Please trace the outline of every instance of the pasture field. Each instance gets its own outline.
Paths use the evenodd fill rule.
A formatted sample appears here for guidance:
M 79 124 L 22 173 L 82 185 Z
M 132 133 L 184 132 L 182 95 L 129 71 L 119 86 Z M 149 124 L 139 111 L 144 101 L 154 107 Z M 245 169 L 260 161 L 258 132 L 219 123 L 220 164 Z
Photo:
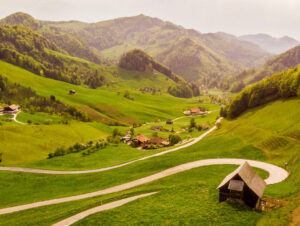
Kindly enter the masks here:
M 233 170 L 236 166 L 214 166 L 202 167 L 184 172 L 125 191 L 95 198 L 60 204 L 0 216 L 0 220 L 8 225 L 14 225 L 19 217 L 33 223 L 52 223 L 97 205 L 141 193 L 152 191 L 160 191 L 160 193 L 141 199 L 118 208 L 93 215 L 82 220 L 78 225 L 91 224 L 127 223 L 131 224 L 160 222 L 162 224 L 178 224 L 181 216 L 190 223 L 200 223 L 208 219 L 217 224 L 244 225 L 263 225 L 268 221 L 277 226 L 279 221 L 284 226 L 290 221 L 292 210 L 296 208 L 299 195 L 299 171 L 300 167 L 298 151 L 300 147 L 299 139 L 296 135 L 300 124 L 298 111 L 300 103 L 299 98 L 282 101 L 277 101 L 247 112 L 237 119 L 232 121 L 224 120 L 221 127 L 209 136 L 193 146 L 161 156 L 149 159 L 116 169 L 99 173 L 80 175 L 49 175 L 9 172 L 0 172 L 0 178 L 2 182 L 0 186 L 1 207 L 13 206 L 19 204 L 90 192 L 131 181 L 163 170 L 184 163 L 201 159 L 214 158 L 239 158 L 259 160 L 272 163 L 282 167 L 288 162 L 287 169 L 291 175 L 283 182 L 267 186 L 263 196 L 283 200 L 280 208 L 271 212 L 259 212 L 251 210 L 238 204 L 224 203 L 218 204 L 216 187 L 228 173 Z M 266 173 L 260 172 L 266 178 Z M 173 214 L 177 214 L 178 218 Z
M 204 104 L 198 103 L 199 98 L 183 99 L 185 98 L 177 98 L 165 93 L 152 95 L 151 93 L 143 93 L 133 88 L 129 87 L 126 89 L 120 87 L 115 91 L 104 89 L 89 89 L 84 87 L 62 82 L 36 75 L 25 70 L 2 61 L 0 61 L 0 74 L 5 77 L 7 77 L 10 81 L 22 84 L 23 86 L 30 87 L 35 90 L 41 95 L 46 96 L 54 95 L 56 99 L 68 104 L 76 106 L 81 110 L 86 112 L 93 120 L 105 122 L 111 122 L 118 121 L 122 123 L 145 122 L 152 122 L 156 119 L 165 120 L 169 118 L 175 118 L 181 116 L 184 110 L 197 106 L 201 106 L 206 107 L 210 110 L 218 109 L 218 105 L 208 104 Z M 134 97 L 134 101 L 123 97 L 127 89 L 130 93 L 130 97 Z M 69 90 L 73 89 L 77 91 L 76 95 L 69 95 Z M 141 87 L 144 87 L 144 83 L 141 81 Z M 119 91 L 121 95 L 117 95 Z M 131 81 L 126 84 L 131 84 Z

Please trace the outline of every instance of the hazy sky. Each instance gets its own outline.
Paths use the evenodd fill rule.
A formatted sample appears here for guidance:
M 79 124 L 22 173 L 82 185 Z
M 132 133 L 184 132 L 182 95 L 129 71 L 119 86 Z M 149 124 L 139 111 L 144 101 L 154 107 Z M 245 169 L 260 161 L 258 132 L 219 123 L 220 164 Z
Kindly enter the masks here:
M 37 19 L 50 20 L 77 20 L 89 22 L 95 22 L 119 17 L 130 16 L 134 16 L 142 13 L 149 16 L 161 18 L 183 26 L 187 28 L 193 28 L 201 32 L 211 32 L 222 31 L 238 35 L 242 34 L 263 33 L 267 33 L 277 37 L 287 35 L 296 38 L 300 41 L 300 0 L 0 0 L 0 18 L 4 17 L 12 13 L 20 11 L 28 13 Z

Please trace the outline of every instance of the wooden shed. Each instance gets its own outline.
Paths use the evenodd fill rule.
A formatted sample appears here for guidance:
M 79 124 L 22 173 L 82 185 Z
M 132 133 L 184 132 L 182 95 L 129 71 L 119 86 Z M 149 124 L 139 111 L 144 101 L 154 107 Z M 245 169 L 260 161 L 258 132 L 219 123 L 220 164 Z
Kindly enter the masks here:
M 173 120 L 169 119 L 166 121 L 166 124 L 173 124 Z
M 69 94 L 71 95 L 75 95 L 76 93 L 76 91 L 72 89 L 73 90 L 69 90 Z
M 241 200 L 247 205 L 253 208 L 257 207 L 263 194 L 266 184 L 264 180 L 258 175 L 255 172 L 247 162 L 245 162 L 233 172 L 224 178 L 224 179 L 218 187 L 219 191 L 219 200 L 220 202 L 224 201 L 228 199 L 236 199 Z

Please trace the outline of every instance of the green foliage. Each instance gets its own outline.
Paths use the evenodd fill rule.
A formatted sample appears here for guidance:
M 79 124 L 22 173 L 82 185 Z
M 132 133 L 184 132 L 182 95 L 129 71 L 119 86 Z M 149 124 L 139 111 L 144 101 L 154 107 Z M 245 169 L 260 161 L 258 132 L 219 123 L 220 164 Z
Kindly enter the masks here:
M 120 60 L 119 61 L 119 66 L 127 70 L 134 70 L 144 72 L 153 72 L 153 70 L 160 72 L 168 77 L 174 81 L 177 82 L 181 80 L 178 76 L 172 73 L 168 68 L 161 64 L 156 61 L 146 53 L 141 50 L 137 49 L 134 49 L 121 56 Z
M 80 84 L 83 82 L 92 88 L 97 88 L 107 83 L 106 79 L 104 75 L 98 73 L 98 71 L 91 67 L 85 62 L 71 60 L 63 56 L 68 56 L 68 53 L 46 38 L 27 27 L 19 25 L 13 26 L 0 26 L 0 59 L 29 70 L 36 74 L 58 80 L 74 84 Z
M 181 135 L 175 134 L 171 134 L 170 133 L 169 138 L 170 145 L 174 145 L 178 143 L 182 140 L 180 136 Z
M 280 98 L 287 98 L 296 96 L 300 86 L 300 67 L 296 67 L 288 70 L 284 72 L 275 74 L 247 88 L 233 98 L 231 102 L 221 111 L 221 115 L 231 118 L 235 118 L 246 110 L 257 106 L 262 105 Z
M 179 82 L 176 86 L 169 87 L 168 89 L 168 93 L 169 93 L 174 96 L 178 97 L 189 98 L 193 97 L 193 91 L 189 86 L 188 84 L 183 82 Z

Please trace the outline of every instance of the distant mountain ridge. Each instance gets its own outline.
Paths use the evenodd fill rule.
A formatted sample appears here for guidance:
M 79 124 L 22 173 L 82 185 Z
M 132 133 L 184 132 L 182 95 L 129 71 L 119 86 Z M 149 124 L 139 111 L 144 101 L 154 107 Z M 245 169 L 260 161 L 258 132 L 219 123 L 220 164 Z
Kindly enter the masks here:
M 230 77 L 226 79 L 221 83 L 223 83 L 223 87 L 230 87 L 237 86 L 237 84 L 239 84 L 239 88 L 235 91 L 239 91 L 246 85 L 248 85 L 259 81 L 276 73 L 281 72 L 282 72 L 289 69 L 290 68 L 298 66 L 300 63 L 300 45 L 297 45 L 297 46 L 283 53 L 272 58 L 265 63 L 262 67 L 258 69 L 254 69 L 246 70 L 240 73 Z M 240 84 L 243 83 L 243 85 Z
M 239 36 L 238 39 L 248 41 L 256 44 L 266 51 L 276 54 L 280 54 L 294 47 L 300 43 L 299 41 L 293 38 L 286 36 L 280 38 L 276 38 L 266 34 L 255 34 L 251 35 L 247 35 Z
M 122 18 L 94 23 L 85 23 L 77 21 L 66 21 L 62 22 L 42 21 L 36 20 L 27 14 L 21 13 L 16 13 L 5 18 L 0 21 L 0 25 L 7 24 L 9 25 L 20 24 L 27 26 L 42 34 L 58 46 L 66 51 L 72 56 L 80 57 L 99 64 L 110 63 L 110 60 L 117 64 L 118 60 L 122 54 L 134 48 L 138 48 L 143 50 L 165 65 L 188 81 L 197 81 L 208 85 L 213 86 L 222 78 L 235 74 L 244 69 L 258 67 L 264 64 L 272 55 L 263 51 L 258 47 L 245 41 L 236 42 L 225 38 L 217 34 L 203 34 L 191 29 L 186 29 L 180 26 L 154 18 L 142 15 L 131 17 Z

